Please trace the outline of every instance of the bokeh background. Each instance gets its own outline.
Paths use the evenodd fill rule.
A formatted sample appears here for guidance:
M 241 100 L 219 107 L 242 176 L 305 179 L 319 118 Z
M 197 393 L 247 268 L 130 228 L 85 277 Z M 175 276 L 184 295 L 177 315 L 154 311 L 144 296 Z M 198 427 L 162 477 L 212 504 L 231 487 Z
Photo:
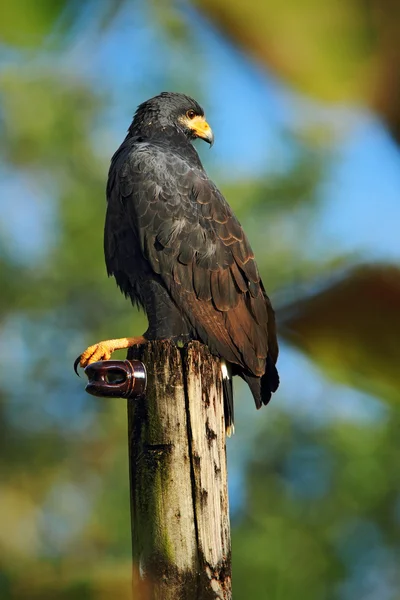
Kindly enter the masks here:
M 400 4 L 395 0 L 346 1 L 198 0 L 192 2 L 107 0 L 13 0 L 0 6 L 0 236 L 0 450 L 0 595 L 2 599 L 102 599 L 130 597 L 130 533 L 125 402 L 90 398 L 72 371 L 72 362 L 85 346 L 103 338 L 141 334 L 146 321 L 120 294 L 104 271 L 102 243 L 106 178 L 110 156 L 121 142 L 138 103 L 164 90 L 182 91 L 196 97 L 204 107 L 217 139 L 212 150 L 197 144 L 204 164 L 235 210 L 251 240 L 266 287 L 276 306 L 279 324 L 281 387 L 269 406 L 257 413 L 246 386 L 236 381 L 236 435 L 227 442 L 233 545 L 234 599 L 315 600 L 397 600 L 400 596 L 400 157 Z

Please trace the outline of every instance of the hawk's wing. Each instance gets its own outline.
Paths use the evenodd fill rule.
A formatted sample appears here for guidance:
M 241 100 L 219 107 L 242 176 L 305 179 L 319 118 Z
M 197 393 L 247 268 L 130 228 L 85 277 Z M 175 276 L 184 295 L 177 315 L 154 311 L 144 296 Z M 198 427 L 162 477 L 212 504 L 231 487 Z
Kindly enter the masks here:
M 109 263 L 116 240 L 112 240 L 112 211 L 116 209 L 140 244 L 141 251 L 155 273 L 159 275 L 176 304 L 189 320 L 203 342 L 228 361 L 241 366 L 253 375 L 262 376 L 265 371 L 267 354 L 275 365 L 278 352 L 274 314 L 269 300 L 263 288 L 251 248 L 240 224 L 222 195 L 200 167 L 190 165 L 188 161 L 165 149 L 140 143 L 133 152 L 126 151 L 115 155 L 110 171 L 108 190 L 109 209 L 107 214 L 109 232 L 106 231 L 106 258 Z M 132 266 L 126 265 L 127 270 L 132 272 Z M 127 251 L 127 262 L 132 259 Z

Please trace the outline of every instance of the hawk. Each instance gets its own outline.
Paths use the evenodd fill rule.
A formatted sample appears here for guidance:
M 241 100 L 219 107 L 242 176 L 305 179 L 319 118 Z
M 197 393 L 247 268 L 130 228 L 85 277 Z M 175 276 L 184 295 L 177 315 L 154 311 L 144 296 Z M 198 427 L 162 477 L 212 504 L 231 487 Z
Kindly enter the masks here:
M 211 352 L 222 359 L 226 424 L 229 429 L 233 423 L 233 402 L 230 375 L 239 375 L 249 384 L 257 409 L 268 402 L 280 383 L 276 366 L 278 350 L 274 312 L 263 285 L 248 239 L 227 201 L 207 175 L 192 143 L 197 137 L 213 145 L 214 136 L 201 107 L 195 100 L 183 94 L 165 92 L 139 105 L 125 139 L 112 158 L 107 185 L 107 208 L 104 237 L 105 258 L 108 274 L 113 275 L 121 291 L 147 313 L 149 325 L 143 336 L 109 340 L 91 346 L 75 361 L 84 367 L 95 361 L 109 359 L 113 351 L 143 343 L 147 340 L 168 339 L 178 341 L 198 340 L 207 345 Z

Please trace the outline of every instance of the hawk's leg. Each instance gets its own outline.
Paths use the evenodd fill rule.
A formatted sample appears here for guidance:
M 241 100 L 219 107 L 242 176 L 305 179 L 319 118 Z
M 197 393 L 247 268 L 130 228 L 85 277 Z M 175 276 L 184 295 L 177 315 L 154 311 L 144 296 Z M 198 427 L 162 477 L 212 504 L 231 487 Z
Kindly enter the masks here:
M 142 336 L 137 337 L 131 337 L 102 341 L 89 347 L 79 356 L 75 362 L 75 371 L 78 364 L 83 368 L 94 362 L 105 360 L 109 360 L 113 352 L 120 349 L 127 349 L 133 346 L 146 343 L 146 339 Z
M 164 286 L 154 279 L 149 279 L 141 283 L 141 302 L 144 306 L 149 322 L 149 327 L 143 336 L 114 339 L 100 342 L 87 348 L 76 360 L 74 364 L 75 372 L 79 364 L 83 368 L 92 363 L 98 361 L 109 360 L 114 350 L 127 349 L 136 345 L 144 345 L 147 341 L 160 340 L 170 340 L 180 346 L 195 338 L 194 332 L 184 316 L 175 304 Z

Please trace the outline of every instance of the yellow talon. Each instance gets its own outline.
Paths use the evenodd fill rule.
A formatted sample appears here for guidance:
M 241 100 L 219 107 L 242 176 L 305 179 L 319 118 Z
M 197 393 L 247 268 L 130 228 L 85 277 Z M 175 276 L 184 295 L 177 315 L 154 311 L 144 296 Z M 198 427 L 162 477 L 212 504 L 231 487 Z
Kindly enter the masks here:
M 102 341 L 89 347 L 75 360 L 74 367 L 75 372 L 78 374 L 77 369 L 78 365 L 84 368 L 94 362 L 106 360 L 110 359 L 113 352 L 119 349 L 126 349 L 136 345 L 143 345 L 147 340 L 142 336 L 138 337 L 134 337 L 124 338 Z

